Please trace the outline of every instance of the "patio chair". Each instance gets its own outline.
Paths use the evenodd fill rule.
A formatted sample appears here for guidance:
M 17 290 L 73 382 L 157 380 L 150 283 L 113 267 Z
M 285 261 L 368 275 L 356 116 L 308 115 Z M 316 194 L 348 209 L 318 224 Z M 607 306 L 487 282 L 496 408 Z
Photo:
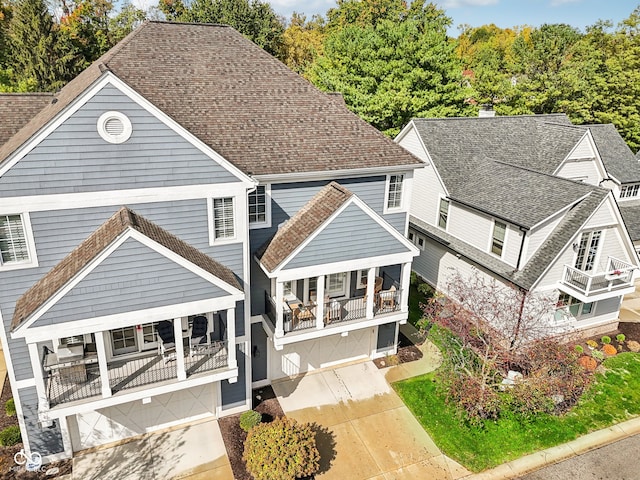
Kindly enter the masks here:
M 176 346 L 173 322 L 164 320 L 158 323 L 156 327 L 156 331 L 160 340 L 158 347 L 159 351 L 158 354 L 163 356 L 164 362 L 165 364 L 173 354 L 175 358 L 176 350 Z
M 193 354 L 204 349 L 208 346 L 208 339 L 207 335 L 208 327 L 208 321 L 206 317 L 202 315 L 199 315 L 193 318 L 192 330 L 189 339 L 190 356 L 193 356 Z
M 396 298 L 396 293 L 397 291 L 395 286 L 391 286 L 389 290 L 380 292 L 379 295 L 380 305 L 380 309 L 384 309 L 388 307 L 392 310 L 395 308 Z

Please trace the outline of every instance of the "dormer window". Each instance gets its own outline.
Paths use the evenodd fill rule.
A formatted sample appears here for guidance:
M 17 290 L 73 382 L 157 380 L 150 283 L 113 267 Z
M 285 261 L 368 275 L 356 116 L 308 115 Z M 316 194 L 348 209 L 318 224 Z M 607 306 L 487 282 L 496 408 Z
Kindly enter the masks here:
M 640 192 L 640 184 L 629 184 L 625 185 L 622 185 L 621 189 L 620 198 L 633 198 L 637 197 Z

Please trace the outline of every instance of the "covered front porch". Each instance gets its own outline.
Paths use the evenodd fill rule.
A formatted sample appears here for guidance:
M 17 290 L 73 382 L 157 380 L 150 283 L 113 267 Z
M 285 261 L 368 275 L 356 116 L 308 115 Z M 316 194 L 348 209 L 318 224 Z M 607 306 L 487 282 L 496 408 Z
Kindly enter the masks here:
M 190 380 L 205 375 L 211 375 L 232 381 L 237 377 L 237 367 L 235 343 L 235 309 L 231 308 L 223 311 L 209 312 L 142 324 L 125 326 L 105 331 L 87 333 L 29 344 L 29 349 L 33 362 L 37 362 L 37 372 L 42 380 L 41 406 L 44 410 L 60 405 L 78 401 L 108 398 L 133 389 L 141 389 Z
M 281 281 L 277 278 L 272 280 L 272 292 L 265 292 L 265 312 L 277 336 L 283 336 L 289 333 L 312 329 L 323 329 L 350 322 L 405 311 L 407 305 L 408 279 L 405 287 L 403 280 L 404 272 L 410 272 L 410 263 L 385 267 L 374 267 L 307 278 Z

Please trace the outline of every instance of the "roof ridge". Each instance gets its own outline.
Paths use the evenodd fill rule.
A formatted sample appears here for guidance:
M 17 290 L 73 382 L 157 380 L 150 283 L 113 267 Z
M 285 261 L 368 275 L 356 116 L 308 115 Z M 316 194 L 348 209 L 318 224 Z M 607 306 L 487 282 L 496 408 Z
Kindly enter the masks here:
M 510 167 L 537 174 L 550 178 L 562 181 L 569 182 L 573 184 L 581 185 L 587 188 L 591 191 L 598 190 L 607 190 L 595 185 L 588 184 L 581 181 L 575 180 L 560 176 L 551 174 L 537 170 L 522 166 L 513 164 L 499 160 L 495 160 L 489 159 L 489 161 Z
M 468 116 L 442 117 L 415 117 L 411 119 L 411 121 L 417 121 L 415 120 L 426 121 L 459 120 L 497 120 L 502 119 L 525 118 L 531 119 L 532 118 L 540 118 L 540 119 L 548 117 L 563 117 L 567 115 L 560 113 L 553 113 L 549 114 L 534 114 L 512 115 L 498 115 L 491 117 Z

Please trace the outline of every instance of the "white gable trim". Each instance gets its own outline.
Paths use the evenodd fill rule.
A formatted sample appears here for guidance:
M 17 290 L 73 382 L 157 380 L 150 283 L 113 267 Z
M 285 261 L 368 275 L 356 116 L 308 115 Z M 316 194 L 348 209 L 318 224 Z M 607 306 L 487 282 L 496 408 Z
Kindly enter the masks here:
M 111 85 L 120 91 L 190 143 L 199 150 L 228 171 L 242 182 L 250 186 L 255 186 L 256 182 L 176 122 L 117 77 L 113 72 L 106 71 L 97 81 L 80 95 L 69 105 L 29 140 L 10 156 L 10 160 L 0 167 L 0 177 L 3 175 L 30 152 L 48 136 L 106 86 Z
M 425 166 L 432 166 L 433 170 L 436 175 L 436 177 L 447 197 L 449 197 L 450 194 L 437 169 L 434 163 L 427 147 L 422 136 L 419 132 L 415 125 L 414 120 L 411 120 L 402 130 L 394 140 L 398 145 L 403 146 L 399 143 L 405 135 L 412 129 L 414 129 L 417 137 L 423 149 L 428 160 Z
M 529 290 L 534 290 L 540 282 L 561 257 L 568 247 L 577 241 L 578 237 L 582 234 L 585 227 L 600 208 L 609 200 L 618 221 L 616 226 L 625 246 L 630 262 L 637 268 L 639 268 L 638 258 L 627 230 L 624 224 L 620 213 L 612 193 L 610 190 L 607 195 L 597 207 L 593 211 L 564 247 L 560 251 L 551 263 L 550 261 L 546 268 L 531 286 Z
M 13 338 L 25 337 L 26 330 L 56 304 L 103 262 L 129 238 L 134 239 L 165 257 L 225 291 L 232 296 L 239 295 L 243 297 L 244 293 L 230 285 L 151 239 L 129 227 L 95 258 L 84 267 L 70 280 L 34 312 L 30 315 L 29 319 L 20 325 L 12 334 Z
M 608 175 L 590 130 L 588 128 L 581 138 L 574 146 L 569 153 L 556 169 L 552 175 L 557 176 L 561 169 L 571 160 L 581 160 L 581 158 L 572 158 L 573 154 L 578 147 L 586 138 L 592 151 L 594 152 L 596 168 L 602 180 L 606 179 Z
M 271 278 L 279 277 L 280 272 L 284 269 L 289 262 L 294 258 L 330 224 L 350 205 L 356 205 L 366 214 L 383 228 L 408 249 L 412 257 L 419 255 L 419 250 L 404 236 L 389 224 L 355 195 L 353 195 L 339 208 L 303 242 L 271 272 L 265 272 Z
M 529 231 L 533 231 L 538 228 L 545 223 L 549 221 L 558 215 L 566 213 L 570 208 L 578 203 L 583 201 L 590 194 L 588 193 L 570 203 L 563 208 L 552 214 L 547 217 L 531 227 L 530 227 Z

